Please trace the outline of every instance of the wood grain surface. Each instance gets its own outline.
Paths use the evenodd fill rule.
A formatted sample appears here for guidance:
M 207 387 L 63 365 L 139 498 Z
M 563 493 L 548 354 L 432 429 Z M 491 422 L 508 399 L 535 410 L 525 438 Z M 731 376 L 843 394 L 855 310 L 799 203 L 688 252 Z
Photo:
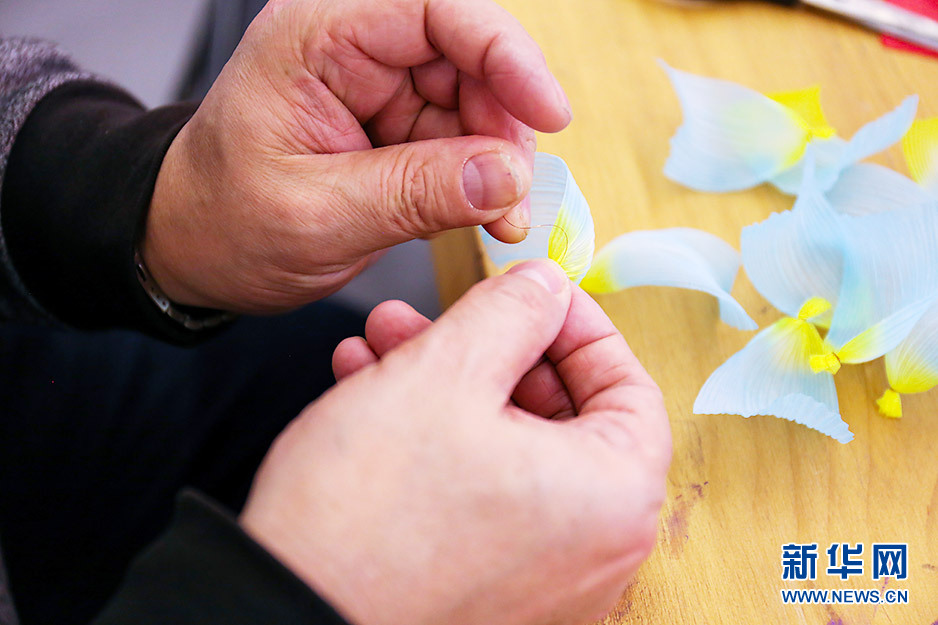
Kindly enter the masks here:
M 674 455 L 657 549 L 633 581 L 607 623 L 688 624 L 932 625 L 938 616 L 938 391 L 904 398 L 905 418 L 892 421 L 879 416 L 873 402 L 887 386 L 882 362 L 846 367 L 836 376 L 842 414 L 857 438 L 846 446 L 796 424 L 770 417 L 698 416 L 692 414 L 693 399 L 710 373 L 754 335 L 720 324 L 714 298 L 678 289 L 638 288 L 598 299 L 665 392 L 673 431 Z M 819 85 L 828 119 L 847 138 L 863 124 L 895 107 L 907 94 L 920 94 L 919 116 L 938 116 L 938 60 L 884 48 L 874 33 L 817 13 L 747 2 L 680 5 L 641 0 L 500 0 L 538 42 L 571 99 L 575 120 L 559 135 L 539 137 L 539 149 L 564 157 L 594 211 L 598 246 L 628 230 L 685 226 L 711 231 L 738 248 L 740 228 L 792 206 L 792 199 L 767 186 L 739 193 L 711 195 L 682 188 L 662 176 L 669 139 L 681 121 L 680 107 L 656 58 L 684 70 L 736 81 L 764 92 Z M 461 231 L 436 240 L 434 252 L 446 306 L 482 274 L 472 233 Z M 908 589 L 908 605 L 783 605 L 779 589 L 843 588 L 878 589 Z M 909 571 L 907 580 L 873 580 L 869 557 L 873 542 L 908 542 Z M 781 580 L 781 544 L 819 543 L 818 580 L 799 582 Z M 865 573 L 845 581 L 826 575 L 826 547 L 833 542 L 864 543 Z M 733 293 L 762 328 L 780 317 L 741 273 Z M 872 160 L 905 172 L 900 150 L 896 146 Z

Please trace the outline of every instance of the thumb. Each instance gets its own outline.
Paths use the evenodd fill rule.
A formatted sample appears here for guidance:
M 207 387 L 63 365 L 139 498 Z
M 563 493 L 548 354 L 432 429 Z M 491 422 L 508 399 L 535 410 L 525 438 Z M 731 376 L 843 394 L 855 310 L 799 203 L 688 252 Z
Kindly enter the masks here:
M 427 373 L 428 379 L 443 379 L 455 391 L 479 398 L 495 392 L 500 402 L 507 401 L 520 380 L 540 359 L 559 334 L 566 318 L 571 299 L 571 283 L 562 269 L 551 260 L 536 260 L 514 266 L 508 273 L 488 279 L 476 285 L 432 326 L 407 345 L 408 356 L 417 360 Z
M 517 146 L 505 140 L 490 137 L 470 136 L 419 141 L 380 148 L 315 157 L 316 166 L 326 168 L 340 207 L 345 211 L 344 220 L 352 219 L 356 226 L 352 252 L 362 255 L 416 238 L 435 234 L 449 229 L 492 223 L 520 203 L 530 190 L 532 174 L 531 162 Z M 518 218 L 511 221 L 522 228 L 530 225 Z M 521 231 L 513 240 L 525 238 Z

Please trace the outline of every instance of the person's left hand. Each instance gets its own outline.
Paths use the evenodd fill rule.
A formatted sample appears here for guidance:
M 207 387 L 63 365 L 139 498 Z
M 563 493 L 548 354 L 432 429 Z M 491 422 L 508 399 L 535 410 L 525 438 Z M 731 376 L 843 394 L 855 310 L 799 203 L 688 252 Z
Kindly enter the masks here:
M 516 20 L 490 0 L 272 0 L 260 14 L 194 116 L 171 145 L 158 178 L 142 248 L 144 259 L 163 290 L 177 303 L 247 312 L 277 312 L 301 305 L 339 289 L 372 260 L 376 252 L 395 244 L 458 227 L 483 224 L 493 236 L 508 242 L 522 240 L 531 215 L 522 202 L 530 187 L 536 130 L 560 131 L 570 120 L 569 103 L 535 43 Z

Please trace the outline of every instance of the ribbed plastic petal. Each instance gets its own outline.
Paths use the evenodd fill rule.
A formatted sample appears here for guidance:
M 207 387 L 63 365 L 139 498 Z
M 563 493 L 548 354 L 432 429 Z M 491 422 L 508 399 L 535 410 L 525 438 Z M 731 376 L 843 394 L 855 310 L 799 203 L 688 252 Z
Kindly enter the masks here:
M 854 436 L 840 416 L 833 376 L 826 372 L 814 373 L 808 364 L 810 357 L 823 351 L 821 340 L 813 324 L 787 316 L 759 333 L 740 351 L 731 357 L 713 373 L 703 386 L 694 404 L 694 414 L 736 414 L 747 418 L 756 415 L 776 416 L 801 424 L 832 437 L 842 443 L 848 443 Z
M 728 324 L 744 330 L 756 329 L 757 325 L 730 294 L 740 263 L 739 253 L 723 240 L 709 233 L 689 228 L 668 229 L 630 232 L 615 238 L 597 253 L 592 266 L 580 286 L 591 293 L 606 293 L 637 286 L 664 286 L 698 290 L 715 296 L 719 301 L 721 319 Z
M 838 212 L 849 215 L 858 216 L 901 209 L 934 202 L 935 198 L 926 190 L 911 179 L 891 169 L 873 163 L 856 163 L 843 171 L 835 184 L 825 195 L 832 207 Z
M 800 158 L 810 134 L 804 122 L 794 111 L 762 94 L 738 84 L 679 71 L 660 62 L 667 73 L 679 99 L 684 118 L 682 123 L 671 140 L 671 151 L 664 168 L 665 175 L 676 182 L 698 190 L 718 192 L 746 189 L 765 181 L 791 166 Z
M 774 214 L 764 221 L 744 228 L 741 234 L 741 247 L 743 263 L 747 274 L 755 287 L 773 306 L 790 316 L 796 316 L 802 305 L 809 299 L 820 297 L 836 305 L 841 288 L 843 273 L 843 248 L 840 223 L 844 218 L 836 213 L 814 184 L 811 175 L 813 170 L 809 165 L 802 189 L 792 210 Z M 807 158 L 813 162 L 815 146 L 811 145 Z M 819 323 L 826 325 L 824 318 Z
M 848 141 L 835 137 L 828 139 L 817 139 L 810 141 L 817 154 L 815 180 L 820 191 L 826 191 L 833 187 L 842 171 L 853 164 L 883 150 L 900 140 L 912 124 L 917 108 L 918 96 L 908 96 L 896 109 L 865 125 Z M 799 192 L 803 165 L 803 161 L 772 178 L 771 183 L 784 192 L 792 194 Z
M 864 362 L 878 357 L 892 350 L 903 340 L 938 297 L 938 210 L 933 204 L 843 220 L 845 248 L 844 278 L 838 304 L 834 314 L 827 340 L 834 348 L 841 361 L 851 363 Z
M 905 339 L 886 356 L 886 369 L 891 388 L 900 393 L 908 394 L 928 391 L 938 385 L 938 303 L 935 303 L 925 312 Z
M 559 263 L 573 282 L 578 283 L 588 271 L 593 258 L 595 242 L 594 225 L 588 204 L 564 161 L 560 157 L 538 152 L 535 156 L 534 175 L 530 196 L 531 204 L 531 227 L 528 231 L 526 239 L 516 244 L 506 244 L 495 239 L 480 228 L 483 245 L 494 264 L 503 270 L 518 262 L 536 258 L 550 258 Z

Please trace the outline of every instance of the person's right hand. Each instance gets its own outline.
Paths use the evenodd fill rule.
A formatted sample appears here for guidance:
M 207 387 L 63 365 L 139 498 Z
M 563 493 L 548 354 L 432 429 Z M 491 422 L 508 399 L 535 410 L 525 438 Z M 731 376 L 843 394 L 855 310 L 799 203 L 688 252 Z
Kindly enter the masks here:
M 341 383 L 302 413 L 276 441 L 260 469 L 240 521 L 244 529 L 356 625 L 500 624 L 583 623 L 611 609 L 628 580 L 653 547 L 670 454 L 670 431 L 660 392 L 601 309 L 551 261 L 534 261 L 477 285 L 433 325 L 400 303 L 381 305 L 370 317 L 365 338 L 347 340 L 335 351 L 334 364 Z

